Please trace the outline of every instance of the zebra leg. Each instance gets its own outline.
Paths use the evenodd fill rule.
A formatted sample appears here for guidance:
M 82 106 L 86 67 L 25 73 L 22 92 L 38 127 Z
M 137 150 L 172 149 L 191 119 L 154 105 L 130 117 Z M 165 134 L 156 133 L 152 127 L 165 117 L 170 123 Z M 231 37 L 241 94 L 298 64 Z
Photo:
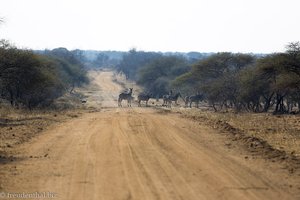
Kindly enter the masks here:
M 118 106 L 121 107 L 122 107 L 121 101 L 122 103 L 122 101 L 119 97 L 118 102 Z
M 188 102 L 186 100 L 185 104 L 185 108 L 188 107 Z

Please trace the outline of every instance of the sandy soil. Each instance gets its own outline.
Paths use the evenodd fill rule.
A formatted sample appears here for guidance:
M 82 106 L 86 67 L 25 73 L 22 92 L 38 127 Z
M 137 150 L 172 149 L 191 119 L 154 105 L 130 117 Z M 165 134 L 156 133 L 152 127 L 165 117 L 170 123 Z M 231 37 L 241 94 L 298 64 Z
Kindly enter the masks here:
M 172 200 L 181 199 L 300 199 L 299 176 L 288 174 L 279 163 L 272 163 L 263 159 L 248 157 L 246 151 L 227 146 L 226 137 L 212 129 L 191 120 L 182 118 L 178 115 L 151 108 L 125 107 L 118 109 L 116 100 L 118 93 L 123 88 L 112 81 L 112 72 L 106 71 L 92 73 L 94 89 L 87 98 L 87 102 L 91 106 L 103 108 L 99 112 L 89 113 L 52 127 L 30 141 L 20 146 L 18 150 L 18 160 L 0 165 L 0 191 L 15 193 L 20 192 L 52 192 L 57 199 L 83 200 L 98 199 L 109 199 L 113 200 L 124 199 L 168 199 Z

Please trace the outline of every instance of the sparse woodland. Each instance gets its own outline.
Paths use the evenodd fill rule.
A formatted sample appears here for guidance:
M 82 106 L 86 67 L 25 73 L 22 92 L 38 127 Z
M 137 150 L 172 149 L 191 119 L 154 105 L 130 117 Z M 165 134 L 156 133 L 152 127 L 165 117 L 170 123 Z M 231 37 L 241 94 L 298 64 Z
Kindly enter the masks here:
M 287 48 L 287 52 L 267 55 L 259 58 L 252 55 L 243 54 L 221 53 L 216 54 L 193 65 L 192 70 L 176 78 L 174 84 L 180 87 L 189 84 L 205 95 L 208 102 L 217 110 L 232 108 L 237 111 L 243 110 L 257 112 L 267 112 L 271 110 L 275 113 L 290 113 L 300 109 L 300 43 L 291 43 Z
M 76 86 L 88 81 L 85 71 L 81 62 L 77 59 L 75 54 L 63 48 L 55 49 L 51 51 L 44 51 L 43 54 L 37 54 L 30 50 L 23 50 L 15 47 L 5 40 L 1 40 L 0 47 L 0 91 L 1 99 L 9 101 L 12 106 L 19 107 L 26 107 L 30 109 L 37 107 L 43 107 L 48 106 L 58 97 L 62 95 L 66 92 L 70 92 Z
M 125 74 L 127 78 L 135 80 L 145 88 L 145 92 L 153 95 L 153 97 L 165 94 L 170 90 L 178 90 L 184 95 L 191 95 L 197 93 L 201 93 L 205 96 L 205 100 L 217 111 L 231 109 L 238 111 L 265 112 L 271 111 L 275 113 L 292 113 L 299 112 L 300 108 L 300 43 L 296 42 L 288 44 L 285 52 L 265 55 L 261 55 L 234 53 L 224 52 L 202 57 L 196 61 L 180 55 L 175 55 L 171 56 L 159 54 L 131 51 L 125 55 L 117 69 Z

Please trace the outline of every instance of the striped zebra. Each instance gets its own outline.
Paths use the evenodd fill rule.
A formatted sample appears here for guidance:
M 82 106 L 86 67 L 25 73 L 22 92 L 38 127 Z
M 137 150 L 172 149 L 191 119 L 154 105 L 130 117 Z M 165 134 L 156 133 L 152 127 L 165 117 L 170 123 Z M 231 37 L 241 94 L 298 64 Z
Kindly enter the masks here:
M 128 93 L 124 92 L 120 94 L 119 95 L 118 102 L 118 106 L 121 107 L 122 107 L 122 100 L 127 100 L 127 106 L 130 107 L 131 107 L 131 102 L 133 98 L 132 96 L 132 92 L 133 88 L 129 88 L 129 92 Z
M 195 94 L 197 95 L 193 95 L 188 97 L 188 101 L 186 103 L 187 106 L 189 102 L 189 107 L 191 108 L 193 101 L 198 109 L 199 107 L 199 102 L 203 100 L 204 97 L 203 94 Z
M 139 94 L 138 97 L 138 104 L 139 108 L 141 105 L 141 101 L 145 101 L 146 103 L 146 108 L 148 106 L 148 102 L 151 97 L 151 94 Z
M 176 105 L 178 105 L 177 101 L 180 96 L 181 98 L 181 94 L 178 92 L 177 94 L 173 95 L 163 95 L 163 105 L 161 106 L 171 107 L 172 101 L 174 101 Z

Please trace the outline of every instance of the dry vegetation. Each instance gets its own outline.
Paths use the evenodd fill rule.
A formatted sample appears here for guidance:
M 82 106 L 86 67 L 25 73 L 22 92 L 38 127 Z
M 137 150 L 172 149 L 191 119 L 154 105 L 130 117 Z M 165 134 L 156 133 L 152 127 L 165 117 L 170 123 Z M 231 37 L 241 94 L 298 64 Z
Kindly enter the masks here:
M 0 140 L 1 138 L 0 149 L 1 153 L 6 152 L 7 148 L 11 148 L 18 144 L 26 141 L 36 135 L 40 131 L 53 122 L 57 121 L 55 113 L 55 115 L 48 113 L 31 112 L 18 110 L 6 107 L 0 109 L 1 114 L 0 117 Z
M 274 115 L 266 113 L 239 113 L 227 112 L 223 113 L 219 112 L 214 112 L 208 109 L 176 109 L 176 112 L 182 113 L 184 117 L 191 118 L 209 126 L 219 130 L 220 132 L 227 133 L 232 141 L 236 141 L 241 142 L 254 156 L 259 155 L 272 160 L 273 162 L 278 161 L 286 161 L 289 165 L 291 172 L 300 168 L 300 115 Z M 228 144 L 231 145 L 230 141 Z
M 235 114 L 231 113 L 219 114 L 221 113 L 213 115 L 217 118 L 228 123 L 234 127 L 236 127 L 246 132 L 251 136 L 259 138 L 268 142 L 272 146 L 277 149 L 283 150 L 287 152 L 295 155 L 300 156 L 300 115 L 279 115 L 275 116 L 270 114 L 253 114 L 249 113 L 243 114 Z
M 81 101 L 82 95 L 79 93 L 72 93 L 74 94 L 67 93 L 62 97 L 56 100 L 56 101 L 51 108 L 39 110 L 17 109 L 12 107 L 8 105 L 2 105 L 0 108 L 0 162 L 12 161 L 15 159 L 13 155 L 15 154 L 14 150 L 16 146 L 28 141 L 32 138 L 40 134 L 43 130 L 47 129 L 54 124 L 63 122 L 69 119 L 75 118 L 81 115 L 82 113 L 91 111 L 90 109 L 86 109 L 84 105 Z

